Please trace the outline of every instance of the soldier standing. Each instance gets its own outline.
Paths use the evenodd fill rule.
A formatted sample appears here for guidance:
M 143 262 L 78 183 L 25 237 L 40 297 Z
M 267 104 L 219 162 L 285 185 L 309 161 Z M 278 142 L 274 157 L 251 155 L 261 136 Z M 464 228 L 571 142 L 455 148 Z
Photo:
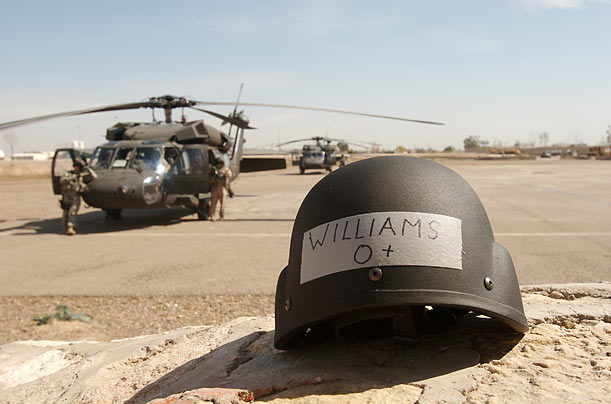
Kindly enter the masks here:
M 67 235 L 72 235 L 76 234 L 74 229 L 76 222 L 76 216 L 80 207 L 81 195 L 87 186 L 82 178 L 88 174 L 97 179 L 97 175 L 94 170 L 86 166 L 85 162 L 82 158 L 78 157 L 74 160 L 73 170 L 68 171 L 61 176 L 60 182 L 62 193 L 62 198 L 60 204 L 63 210 L 62 223 L 63 229 L 63 233 Z
M 215 166 L 210 168 L 211 199 L 209 217 L 209 219 L 213 222 L 217 203 L 220 202 L 219 213 L 220 220 L 224 220 L 224 190 L 232 174 L 231 170 L 225 166 L 224 160 L 218 157 L 215 161 Z
M 340 168 L 345 166 L 346 165 L 347 157 L 346 155 L 342 153 L 339 159 L 339 166 Z

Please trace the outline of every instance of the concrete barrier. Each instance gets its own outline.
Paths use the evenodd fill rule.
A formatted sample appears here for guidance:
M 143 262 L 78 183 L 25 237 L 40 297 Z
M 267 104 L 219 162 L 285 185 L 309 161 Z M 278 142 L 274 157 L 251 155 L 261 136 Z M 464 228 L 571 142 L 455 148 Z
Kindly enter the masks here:
M 240 172 L 246 172 L 263 171 L 267 170 L 284 169 L 290 165 L 290 157 L 287 155 L 247 155 L 242 157 L 240 164 Z

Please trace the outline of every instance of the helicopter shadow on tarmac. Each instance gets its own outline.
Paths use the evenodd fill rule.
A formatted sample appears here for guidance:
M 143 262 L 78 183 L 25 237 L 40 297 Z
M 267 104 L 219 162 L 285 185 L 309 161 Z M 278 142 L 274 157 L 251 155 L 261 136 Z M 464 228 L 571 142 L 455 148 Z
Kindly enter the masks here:
M 107 218 L 105 213 L 101 211 L 89 212 L 77 215 L 76 234 L 98 234 L 143 229 L 155 226 L 171 226 L 186 222 L 200 221 L 191 209 L 179 207 L 169 209 L 165 208 L 149 210 L 129 210 L 123 213 L 123 217 L 119 220 Z M 0 229 L 1 232 L 12 232 L 13 236 L 31 235 L 33 230 L 36 234 L 57 234 L 62 232 L 61 216 L 53 219 L 31 220 L 19 226 Z M 293 222 L 295 218 L 245 218 L 224 219 L 224 222 Z M 14 232 L 21 230 L 25 232 Z
M 169 226 L 178 224 L 185 221 L 198 221 L 193 210 L 187 208 L 177 207 L 169 209 L 165 208 L 149 210 L 130 210 L 123 213 L 123 217 L 119 220 L 109 219 L 104 212 L 100 211 L 89 212 L 78 215 L 76 229 L 78 234 L 96 234 L 131 230 L 142 229 L 154 226 Z M 37 234 L 56 234 L 60 233 L 62 228 L 61 217 L 51 219 L 35 220 L 27 222 L 22 225 L 4 229 L 1 231 L 32 230 Z M 23 233 L 13 233 L 13 235 L 30 235 L 31 233 L 25 232 Z

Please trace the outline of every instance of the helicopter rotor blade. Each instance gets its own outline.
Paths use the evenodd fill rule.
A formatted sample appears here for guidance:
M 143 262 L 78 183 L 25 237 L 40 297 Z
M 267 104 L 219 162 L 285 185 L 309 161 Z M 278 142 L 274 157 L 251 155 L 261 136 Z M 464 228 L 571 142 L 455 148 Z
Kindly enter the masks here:
M 371 117 L 377 118 L 388 119 L 419 123 L 437 125 L 444 125 L 444 123 L 429 121 L 412 119 L 400 117 L 367 113 L 325 108 L 300 106 L 280 104 L 252 103 L 241 102 L 240 106 L 263 107 L 293 109 L 338 113 Z M 230 102 L 197 101 L 194 103 L 204 105 L 235 105 Z
M 21 126 L 38 122 L 51 119 L 81 115 L 93 113 L 112 111 L 134 109 L 152 106 L 150 102 L 136 102 L 138 103 L 119 104 L 92 108 L 81 110 L 70 111 L 46 115 L 24 119 L 3 123 L 0 124 L 0 130 Z
M 218 118 L 226 122 L 244 129 L 257 129 L 254 127 L 249 126 L 249 124 L 244 122 L 239 119 L 228 116 L 223 115 L 212 111 L 199 108 L 195 107 L 190 107 L 193 109 L 209 114 Z
M 348 143 L 347 144 L 356 146 L 361 147 L 367 149 L 371 149 L 373 148 L 378 144 L 365 142 L 351 141 L 344 141 L 344 143 Z
M 364 141 L 359 140 L 347 139 L 341 139 L 341 141 L 345 142 L 362 143 L 360 144 L 371 145 L 369 146 L 374 145 L 377 143 Z
M 234 111 L 233 115 L 237 115 L 237 108 L 238 104 L 242 106 L 263 107 L 307 110 L 314 111 L 338 113 L 404 121 L 438 125 L 444 125 L 443 123 L 411 119 L 399 117 L 324 108 L 299 106 L 279 104 L 245 103 L 238 101 L 241 94 L 241 89 L 237 102 L 219 102 L 190 100 L 183 97 L 177 97 L 169 95 L 158 97 L 153 97 L 145 101 L 132 103 L 118 104 L 73 111 L 69 111 L 45 115 L 8 122 L 0 123 L 0 130 L 7 129 L 51 119 L 103 112 L 125 110 L 143 108 L 161 108 L 166 110 L 181 107 L 189 107 L 194 108 L 195 105 L 229 105 L 234 106 Z M 224 121 L 245 129 L 255 129 L 235 116 L 226 116 L 206 110 L 201 111 L 218 117 Z
M 315 140 L 315 138 L 305 138 L 307 139 L 302 139 L 294 140 L 277 144 L 278 147 L 283 146 L 289 144 L 296 143 L 300 142 L 307 141 Z
M 365 149 L 370 149 L 373 147 L 370 145 L 364 145 L 356 143 L 350 142 L 343 142 L 345 143 L 352 146 L 359 147 Z

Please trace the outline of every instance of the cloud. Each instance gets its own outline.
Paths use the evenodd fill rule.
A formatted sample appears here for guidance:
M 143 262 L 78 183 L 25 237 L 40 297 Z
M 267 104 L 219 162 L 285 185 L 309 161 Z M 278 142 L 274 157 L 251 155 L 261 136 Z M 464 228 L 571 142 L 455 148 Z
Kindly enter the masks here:
M 521 3 L 528 9 L 532 11 L 540 9 L 544 9 L 561 8 L 565 9 L 574 8 L 578 8 L 587 3 L 611 3 L 611 0 L 521 0 Z

